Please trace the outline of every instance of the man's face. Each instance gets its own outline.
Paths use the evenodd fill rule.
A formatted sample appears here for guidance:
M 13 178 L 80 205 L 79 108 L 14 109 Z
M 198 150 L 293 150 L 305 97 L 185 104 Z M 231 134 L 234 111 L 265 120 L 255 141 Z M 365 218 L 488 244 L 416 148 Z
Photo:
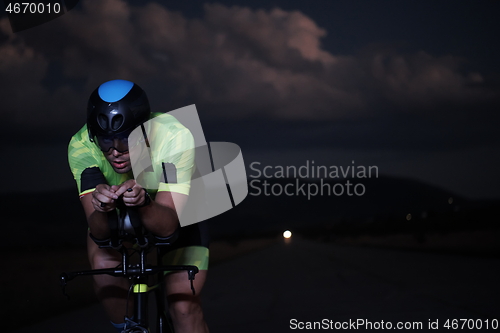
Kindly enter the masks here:
M 122 134 L 114 136 L 97 136 L 97 142 L 107 160 L 116 172 L 121 174 L 129 172 L 131 169 L 128 141 L 129 132 L 127 132 Z
M 104 153 L 104 155 L 106 159 L 117 173 L 122 174 L 127 173 L 132 170 L 131 169 L 131 165 L 129 153 L 128 151 L 122 153 L 113 148 L 109 150 L 109 151 Z

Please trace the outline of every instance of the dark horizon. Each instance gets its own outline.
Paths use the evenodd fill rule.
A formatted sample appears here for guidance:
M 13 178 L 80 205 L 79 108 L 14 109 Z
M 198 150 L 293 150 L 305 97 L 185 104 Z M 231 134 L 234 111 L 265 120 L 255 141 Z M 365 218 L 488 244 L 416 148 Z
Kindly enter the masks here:
M 263 192 L 263 183 L 250 185 L 248 197 L 235 208 L 208 220 L 212 239 L 235 241 L 246 238 L 265 237 L 278 237 L 285 229 L 290 229 L 313 238 L 320 238 L 332 234 L 339 236 L 353 234 L 390 234 L 397 233 L 420 234 L 468 232 L 499 229 L 494 217 L 500 204 L 499 200 L 480 201 L 467 199 L 445 190 L 417 181 L 393 177 L 382 176 L 375 179 L 367 179 L 363 181 L 367 193 L 361 196 L 336 195 L 332 192 L 307 196 L 307 187 L 310 182 L 320 184 L 319 180 L 292 178 L 271 179 L 265 178 L 251 180 L 264 180 L 269 182 L 268 196 Z M 6 212 L 6 234 L 13 236 L 3 241 L 3 246 L 31 247 L 44 246 L 85 246 L 85 237 L 87 226 L 76 188 L 63 191 L 53 191 L 47 196 L 41 196 L 36 193 L 20 193 L 0 194 L 0 199 L 10 210 Z M 304 192 L 293 196 L 287 196 L 284 192 L 277 196 L 279 186 L 283 188 L 289 184 L 288 191 L 295 191 L 296 181 L 304 186 Z M 43 215 L 44 208 L 55 200 L 58 202 L 59 209 L 47 215 Z M 31 209 L 20 215 L 26 200 L 32 202 Z M 327 179 L 323 182 L 332 185 L 347 181 Z M 256 186 L 261 190 L 257 196 Z M 23 231 L 30 229 L 28 235 Z

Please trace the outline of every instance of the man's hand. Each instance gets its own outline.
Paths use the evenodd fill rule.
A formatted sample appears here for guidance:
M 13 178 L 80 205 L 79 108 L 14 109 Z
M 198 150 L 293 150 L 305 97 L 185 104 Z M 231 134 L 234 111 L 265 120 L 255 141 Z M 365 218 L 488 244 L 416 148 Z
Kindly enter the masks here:
M 92 204 L 95 210 L 101 212 L 108 212 L 114 210 L 116 207 L 116 200 L 120 196 L 116 192 L 120 187 L 115 185 L 111 186 L 104 184 L 100 184 L 96 186 L 96 190 L 92 192 Z
M 145 195 L 145 191 L 134 179 L 130 179 L 121 184 L 118 188 L 115 193 L 117 196 L 123 195 L 123 201 L 125 205 L 131 207 L 138 206 L 142 206 L 146 201 Z

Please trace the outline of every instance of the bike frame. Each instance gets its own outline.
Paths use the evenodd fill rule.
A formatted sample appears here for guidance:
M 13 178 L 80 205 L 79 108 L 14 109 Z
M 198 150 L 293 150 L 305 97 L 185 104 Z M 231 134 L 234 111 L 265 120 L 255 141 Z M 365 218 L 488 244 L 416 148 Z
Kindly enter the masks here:
M 148 296 L 150 292 L 155 292 L 157 313 L 156 323 L 157 333 L 168 333 L 169 325 L 165 312 L 166 306 L 163 280 L 165 271 L 186 271 L 190 282 L 193 295 L 195 294 L 193 283 L 196 273 L 198 273 L 198 267 L 191 265 L 161 265 L 161 247 L 171 245 L 160 240 L 151 242 L 142 234 L 142 230 L 137 229 L 132 242 L 138 248 L 139 260 L 138 264 L 129 264 L 129 250 L 135 250 L 123 246 L 124 236 L 117 236 L 119 228 L 112 229 L 112 236 L 109 241 L 105 242 L 98 247 L 103 248 L 112 248 L 119 251 L 122 257 L 122 263 L 117 268 L 88 270 L 66 273 L 62 273 L 60 277 L 61 285 L 64 293 L 67 282 L 79 276 L 96 275 L 100 275 L 105 274 L 117 277 L 124 277 L 131 280 L 131 290 L 134 295 L 134 320 L 125 317 L 126 327 L 123 332 L 128 333 L 136 332 L 145 333 L 149 333 L 148 312 Z M 152 266 L 147 264 L 147 255 L 152 249 L 154 246 L 157 251 L 157 266 Z M 148 283 L 148 277 L 155 274 L 158 274 L 158 283 L 150 286 Z

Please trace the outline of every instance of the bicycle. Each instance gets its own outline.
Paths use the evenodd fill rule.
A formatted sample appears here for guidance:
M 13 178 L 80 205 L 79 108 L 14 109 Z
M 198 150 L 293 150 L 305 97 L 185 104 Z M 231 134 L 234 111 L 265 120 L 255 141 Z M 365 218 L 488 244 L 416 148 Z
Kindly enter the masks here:
M 148 294 L 154 291 L 156 302 L 156 333 L 174 333 L 167 310 L 163 280 L 165 271 L 177 271 L 186 270 L 194 296 L 195 292 L 193 281 L 198 270 L 197 266 L 187 265 L 161 265 L 161 248 L 170 245 L 176 237 L 161 238 L 144 233 L 137 210 L 128 208 L 127 211 L 134 233 L 125 232 L 122 222 L 115 211 L 108 213 L 108 219 L 111 231 L 111 236 L 109 240 L 102 241 L 94 239 L 100 248 L 112 248 L 120 252 L 122 256 L 122 263 L 117 268 L 89 270 L 66 273 L 62 273 L 60 277 L 61 286 L 65 295 L 69 297 L 64 291 L 68 281 L 80 276 L 106 274 L 117 277 L 128 277 L 131 281 L 129 292 L 134 294 L 134 316 L 125 315 L 125 321 L 126 325 L 122 333 L 149 333 Z M 147 256 L 154 247 L 157 252 L 157 266 L 147 265 Z M 158 278 L 158 283 L 152 285 L 148 284 L 148 277 L 155 274 Z M 135 253 L 139 255 L 139 263 L 131 264 L 129 259 Z M 132 243 L 132 248 L 124 246 L 126 242 Z

